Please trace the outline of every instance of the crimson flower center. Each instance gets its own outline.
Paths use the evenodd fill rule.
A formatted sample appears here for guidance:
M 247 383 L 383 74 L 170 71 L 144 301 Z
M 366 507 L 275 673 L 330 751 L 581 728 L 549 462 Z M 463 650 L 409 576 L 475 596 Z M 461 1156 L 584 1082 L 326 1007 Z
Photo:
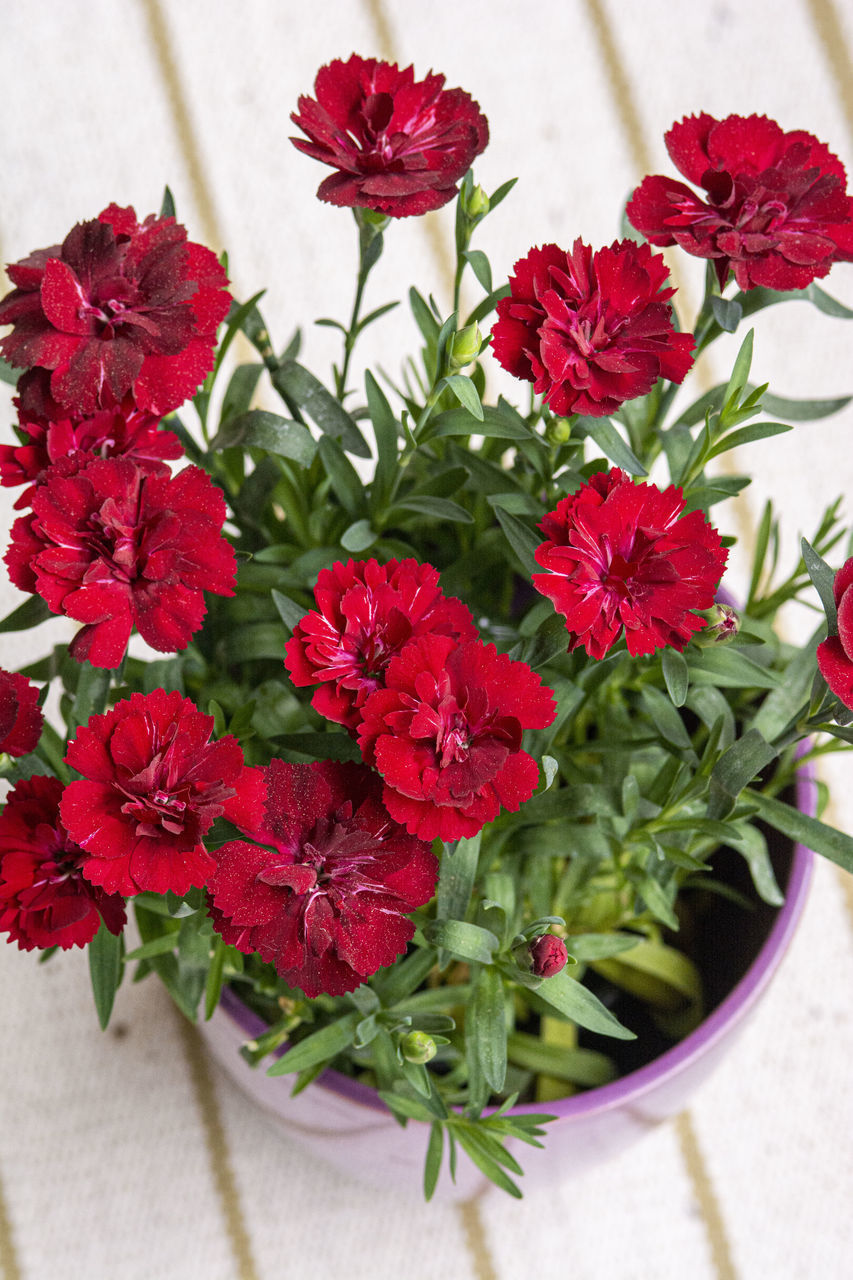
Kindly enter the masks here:
M 88 545 L 98 558 L 106 563 L 115 577 L 119 580 L 129 583 L 138 578 L 137 555 L 137 529 L 131 525 L 120 523 L 115 514 L 110 515 L 99 512 L 92 514 L 88 522 Z
M 467 760 L 471 745 L 471 730 L 465 717 L 456 707 L 455 700 L 450 703 L 451 709 L 443 703 L 439 710 L 440 721 L 436 742 L 436 749 L 441 755 L 441 766 L 445 767 L 454 762 L 458 763 Z

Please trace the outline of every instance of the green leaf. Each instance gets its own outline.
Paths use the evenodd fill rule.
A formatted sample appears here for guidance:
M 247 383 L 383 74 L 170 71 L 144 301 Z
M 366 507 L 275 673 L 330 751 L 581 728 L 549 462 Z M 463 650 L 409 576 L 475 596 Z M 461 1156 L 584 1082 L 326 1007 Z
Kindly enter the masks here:
M 459 959 L 489 964 L 499 946 L 499 939 L 494 933 L 479 926 L 454 919 L 432 921 L 423 928 L 424 935 L 428 941 L 451 953 Z
M 510 286 L 506 284 L 488 294 L 471 312 L 466 319 L 466 326 L 481 321 L 494 310 L 498 302 L 510 295 Z
M 228 946 L 220 936 L 216 935 L 205 985 L 205 993 L 204 1016 L 206 1021 L 212 1017 L 219 1002 L 223 982 L 225 961 L 228 953 Z
M 834 591 L 835 573 L 804 537 L 801 541 L 802 556 L 810 578 L 819 596 L 827 621 L 828 632 L 831 636 L 837 633 L 837 609 Z
M 784 835 L 832 861 L 849 872 L 853 872 L 853 837 L 831 827 L 784 802 L 755 790 L 747 790 L 746 797 L 750 803 L 755 804 L 758 810 L 758 816 Z
M 720 756 L 711 773 L 709 791 L 708 818 L 722 819 L 732 810 L 741 792 L 778 754 L 777 749 L 767 742 L 759 731 L 752 727 L 743 737 L 739 739 Z
M 682 707 L 685 703 L 689 687 L 689 668 L 683 654 L 671 648 L 664 648 L 662 655 L 662 669 L 665 683 L 672 703 L 677 707 Z
M 284 624 L 290 631 L 294 630 L 299 623 L 306 615 L 308 611 L 289 597 L 273 588 L 270 593 L 273 602 Z
M 565 940 L 571 954 L 578 962 L 594 961 L 614 956 L 635 947 L 640 940 L 640 935 L 614 932 L 612 933 L 590 933 L 569 935 Z
M 261 622 L 253 624 L 244 625 L 229 631 L 221 641 L 223 656 L 227 662 L 237 663 L 267 659 L 276 659 L 283 662 L 286 637 L 279 622 Z
M 440 1121 L 432 1121 L 430 1136 L 428 1143 L 424 1172 L 424 1195 L 427 1202 L 431 1199 L 436 1187 L 440 1173 L 443 1156 L 444 1136 L 444 1128 Z
M 789 424 L 777 422 L 757 423 L 730 432 L 716 442 L 708 452 L 707 459 L 709 460 L 723 453 L 743 445 L 789 432 L 793 429 Z
M 389 495 L 398 464 L 398 450 L 399 446 L 398 425 L 386 396 L 368 369 L 365 375 L 366 392 L 368 408 L 375 435 L 377 446 L 377 462 L 372 495 L 377 506 L 381 506 Z
M 636 878 L 636 887 L 647 907 L 655 917 L 672 930 L 679 930 L 679 921 L 673 909 L 672 897 L 652 875 L 647 874 Z
M 125 962 L 133 962 L 148 959 L 152 957 L 172 953 L 176 950 L 178 943 L 178 930 L 173 930 L 153 938 L 125 955 Z
M 534 554 L 542 539 L 519 519 L 500 508 L 495 508 L 495 515 L 509 543 L 519 560 L 524 571 L 528 575 L 541 571 Z
M 339 441 L 343 449 L 360 457 L 371 458 L 371 452 L 355 422 L 325 386 L 310 372 L 294 360 L 284 360 L 271 375 L 273 384 L 280 392 L 294 401 L 327 436 Z
M 750 314 L 771 305 L 786 302 L 801 300 L 809 302 L 822 312 L 836 318 L 853 319 L 853 311 L 834 299 L 816 284 L 812 284 L 801 290 L 777 291 L 761 288 L 752 289 L 748 293 L 739 295 L 745 314 Z
M 484 409 L 476 389 L 470 377 L 460 373 L 447 375 L 443 380 L 444 385 L 452 391 L 464 409 L 479 422 L 484 421 Z
M 98 931 L 88 946 L 90 974 L 95 1005 L 101 1027 L 105 1030 L 108 1025 L 116 994 L 123 975 L 122 960 L 123 934 L 113 935 L 102 920 Z
M 355 469 L 337 440 L 327 435 L 319 440 L 319 451 L 321 459 L 334 491 L 342 506 L 351 517 L 358 518 L 363 514 L 365 495 L 361 481 Z
M 354 522 L 345 530 L 340 539 L 341 546 L 346 550 L 354 554 L 358 554 L 366 550 L 376 542 L 380 535 L 371 526 L 369 520 L 363 518 Z
M 332 1059 L 340 1052 L 352 1044 L 357 1026 L 361 1020 L 361 1014 L 354 1010 L 312 1034 L 292 1047 L 267 1070 L 267 1075 L 276 1076 L 301 1072 Z
M 440 875 L 437 890 L 437 918 L 441 920 L 454 919 L 463 921 L 467 911 L 475 879 L 480 850 L 481 832 L 473 837 L 459 839 L 454 846 L 443 845 Z
M 32 595 L 17 607 L 0 622 L 0 633 L 31 629 L 49 618 L 54 616 L 44 600 L 39 595 Z
M 635 1034 L 623 1026 L 618 1021 L 593 993 L 564 971 L 544 980 L 535 992 L 527 993 L 526 998 L 533 1003 L 542 1002 L 561 1013 L 579 1025 L 593 1031 L 620 1039 L 636 1039 Z
M 562 1045 L 549 1043 L 536 1036 L 521 1032 L 514 1032 L 508 1038 L 507 1049 L 509 1060 L 524 1069 L 587 1087 L 598 1087 L 612 1081 L 616 1075 L 613 1063 L 603 1054 L 588 1049 L 572 1049 Z
M 730 378 L 723 393 L 722 400 L 723 407 L 727 406 L 733 395 L 742 393 L 747 384 L 753 353 L 754 330 L 750 330 L 742 343 L 735 361 Z
M 739 302 L 733 299 L 726 299 L 716 296 L 711 297 L 711 309 L 715 319 L 722 330 L 731 333 L 735 332 L 742 317 L 743 310 Z
M 538 439 L 522 419 L 515 420 L 503 410 L 487 405 L 481 405 L 483 415 L 482 419 L 476 418 L 466 409 L 460 408 L 448 410 L 437 415 L 429 423 L 429 438 L 452 436 L 465 436 L 476 435 L 516 441 Z
M 759 829 L 745 821 L 739 827 L 736 834 L 729 834 L 726 841 L 743 856 L 747 864 L 755 888 L 762 900 L 774 906 L 781 906 L 785 899 L 776 880 L 765 837 Z
M 160 211 L 160 218 L 176 217 L 176 208 L 173 193 L 167 184 L 164 188 Z
M 254 409 L 228 420 L 220 429 L 209 446 L 215 451 L 235 447 L 244 448 L 258 448 L 290 459 L 304 467 L 310 466 L 317 452 L 318 445 L 305 426 L 264 410 Z
M 451 500 L 429 496 L 412 496 L 396 500 L 394 507 L 394 512 L 399 510 L 410 511 L 420 514 L 431 516 L 441 521 L 449 521 L 468 524 L 473 523 L 473 516 L 466 510 Z
M 409 300 L 413 315 L 422 335 L 429 346 L 434 345 L 438 339 L 440 324 L 427 303 L 413 286 L 409 291 Z
M 306 731 L 300 732 L 276 734 L 273 739 L 279 748 L 307 755 L 313 759 L 361 762 L 362 757 L 357 742 L 346 733 Z
M 7 361 L 0 356 L 0 381 L 15 387 L 20 377 L 24 370 L 15 368 Z
M 224 395 L 220 419 L 221 425 L 231 419 L 248 412 L 260 377 L 264 370 L 263 364 L 258 362 L 242 364 L 235 369 L 229 381 Z
M 692 754 L 692 743 L 681 716 L 671 700 L 659 690 L 649 686 L 642 686 L 641 697 L 646 707 L 647 712 L 653 724 L 662 737 L 678 749 Z
M 463 1148 L 471 1159 L 483 1173 L 501 1189 L 518 1199 L 522 1199 L 522 1193 L 518 1186 L 505 1172 L 497 1158 L 501 1151 L 500 1145 L 493 1140 L 498 1149 L 496 1154 L 486 1143 L 486 1139 L 477 1130 L 459 1127 L 457 1134 L 458 1139 Z
M 487 1082 L 495 1093 L 503 1089 L 506 1074 L 507 1056 L 507 1042 L 506 1019 L 503 980 L 498 970 L 490 965 L 482 967 L 476 981 L 473 998 L 468 1005 L 466 1015 L 466 1037 L 473 1036 L 480 1067 Z
M 471 267 L 478 281 L 487 294 L 492 293 L 492 275 L 489 261 L 485 253 L 480 250 L 467 250 L 462 254 Z
M 648 472 L 622 437 L 609 418 L 578 417 L 577 423 L 611 461 L 629 474 L 635 476 L 646 476 Z
M 731 646 L 708 647 L 699 649 L 692 645 L 687 657 L 691 679 L 695 683 L 704 680 L 719 687 L 741 688 L 774 689 L 779 685 L 779 677 L 773 672 L 766 670 L 744 654 Z
M 768 392 L 762 396 L 762 406 L 764 411 L 789 421 L 806 421 L 823 419 L 839 411 L 848 405 L 853 397 L 845 396 L 827 399 L 794 399 L 775 395 Z

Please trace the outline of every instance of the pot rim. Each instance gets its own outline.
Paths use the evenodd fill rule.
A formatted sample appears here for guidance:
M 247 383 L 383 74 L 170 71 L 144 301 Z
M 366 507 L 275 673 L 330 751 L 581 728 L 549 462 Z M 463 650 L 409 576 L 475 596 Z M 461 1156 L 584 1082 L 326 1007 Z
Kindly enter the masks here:
M 552 1114 L 558 1119 L 591 1115 L 637 1100 L 705 1054 L 723 1036 L 744 1019 L 763 992 L 781 962 L 803 910 L 812 876 L 815 854 L 800 843 L 795 844 L 784 901 L 759 952 L 743 977 L 693 1032 L 651 1062 L 610 1083 L 546 1103 L 520 1103 L 511 1108 L 512 1114 Z M 392 1115 L 373 1088 L 329 1067 L 313 1083 L 373 1111 Z M 262 1019 L 230 987 L 223 987 L 220 1006 L 251 1040 L 267 1029 Z M 815 814 L 816 781 L 812 767 L 802 767 L 796 778 L 796 803 L 803 813 Z

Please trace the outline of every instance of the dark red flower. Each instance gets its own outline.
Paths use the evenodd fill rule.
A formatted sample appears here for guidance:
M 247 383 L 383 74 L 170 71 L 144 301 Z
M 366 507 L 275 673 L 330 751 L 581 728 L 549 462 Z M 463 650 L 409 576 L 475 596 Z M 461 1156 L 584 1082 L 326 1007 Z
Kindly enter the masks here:
M 34 750 L 38 743 L 43 728 L 43 714 L 38 704 L 39 690 L 24 675 L 8 672 L 0 667 L 0 755 L 5 754 L 16 757 L 23 756 Z
M 565 968 L 568 960 L 568 952 L 565 941 L 555 935 L 547 933 L 530 942 L 528 949 L 528 955 L 530 966 L 530 970 L 535 976 L 546 978 L 554 976 Z
M 216 852 L 217 867 L 208 884 L 214 926 L 226 942 L 249 954 L 256 951 L 291 985 L 313 997 L 325 992 L 336 995 L 355 989 L 368 976 L 397 958 L 413 935 L 415 927 L 405 914 L 431 900 L 437 877 L 437 862 L 428 845 L 406 833 L 384 810 L 381 781 L 363 765 L 323 762 L 293 765 L 275 758 L 266 770 L 266 802 L 257 804 L 253 829 L 246 832 L 260 843 L 228 842 Z
M 124 904 L 120 895 L 110 895 L 84 879 L 81 869 L 87 856 L 67 832 L 60 815 L 61 782 L 53 777 L 36 776 L 21 782 L 9 793 L 0 821 L 0 932 L 7 932 L 23 951 L 35 948 L 85 946 L 97 932 L 103 919 L 111 933 L 119 935 L 125 924 Z
M 488 143 L 488 125 L 477 104 L 461 89 L 443 90 L 444 76 L 431 74 L 416 83 L 412 66 L 400 71 L 397 65 L 352 55 L 348 61 L 335 60 L 318 72 L 315 82 L 316 99 L 302 95 L 291 118 L 310 140 L 290 139 L 298 149 L 338 171 L 320 184 L 318 198 L 337 205 L 367 207 L 393 217 L 422 214 L 446 204 L 456 193 L 456 184 Z
M 853 558 L 849 558 L 835 575 L 833 591 L 837 610 L 837 634 L 830 636 L 817 646 L 818 666 L 831 691 L 849 708 L 853 710 Z
M 731 270 L 741 291 L 760 285 L 777 290 L 798 289 L 827 274 L 833 262 L 853 260 L 853 199 L 847 195 L 844 165 L 817 138 L 802 130 L 787 132 L 767 117 L 730 115 L 721 121 L 703 112 L 674 124 L 665 136 L 668 152 L 679 171 L 706 194 L 704 200 L 682 182 L 660 175 L 648 176 L 635 191 L 626 211 L 631 222 L 656 246 L 678 244 L 690 254 L 712 260 L 722 289 Z
M 529 798 L 538 784 L 538 765 L 521 747 L 523 730 L 544 728 L 555 719 L 553 695 L 527 665 L 498 653 L 495 647 L 474 640 L 459 645 L 449 637 L 431 634 L 412 640 L 388 665 L 385 688 L 374 692 L 365 704 L 358 738 L 366 761 L 376 765 L 385 782 L 384 803 L 391 816 L 420 838 L 450 840 L 471 836 L 496 817 L 501 807 L 514 812 Z
M 134 210 L 112 204 L 96 218 L 76 225 L 61 245 L 38 251 L 7 269 L 15 288 L 0 303 L 0 323 L 15 326 L 0 344 L 0 351 L 12 365 L 51 370 L 51 395 L 75 417 L 93 415 L 103 404 L 106 392 L 118 404 L 131 391 L 137 406 L 160 417 L 174 409 L 195 391 L 212 367 L 217 327 L 230 306 L 226 275 L 211 251 L 187 239 L 186 229 L 173 219 L 150 216 L 138 224 Z
M 42 595 L 51 610 L 86 624 L 71 643 L 72 656 L 101 667 L 118 667 L 134 624 L 145 641 L 160 652 L 183 650 L 205 616 L 204 590 L 232 596 L 236 571 L 234 550 L 220 534 L 226 511 L 223 495 L 203 470 L 191 466 L 174 477 L 147 472 L 130 460 L 120 458 L 88 460 L 79 454 L 54 463 L 32 495 L 33 514 L 16 520 L 6 558 L 12 582 L 22 590 Z
M 369 695 L 384 684 L 384 674 L 392 657 L 414 636 L 435 632 L 462 642 L 477 635 L 469 610 L 456 598 L 444 596 L 438 586 L 439 574 L 433 566 L 408 559 L 401 561 L 391 560 L 382 566 L 375 560 L 337 564 L 320 572 L 314 594 L 319 610 L 310 612 L 300 621 L 286 647 L 285 664 L 296 686 L 320 685 L 311 702 L 316 711 L 356 732 L 361 720 L 361 708 Z
M 547 540 L 536 549 L 536 561 L 549 572 L 533 575 L 533 584 L 565 616 L 571 650 L 582 645 L 591 657 L 601 659 L 625 630 L 628 651 L 633 655 L 649 654 L 665 645 L 682 651 L 692 634 L 707 625 L 693 610 L 710 609 L 727 557 L 718 533 L 698 510 L 685 514 L 681 490 L 672 485 L 663 492 L 651 483 L 635 483 L 618 468 L 595 475 L 574 494 L 562 500 L 539 526 Z
M 230 736 L 210 743 L 214 717 L 203 715 L 190 699 L 159 689 L 147 695 L 135 693 L 103 715 L 92 716 L 69 745 L 65 761 L 84 777 L 67 785 L 61 804 L 62 818 L 70 835 L 88 853 L 82 867 L 86 880 L 127 896 L 141 891 L 185 893 L 192 886 L 202 886 L 215 864 L 200 840 L 220 814 L 240 822 L 260 783 L 258 771 L 244 767 L 242 752 L 236 739 Z
M 165 460 L 183 457 L 183 448 L 174 432 L 159 429 L 159 417 L 138 408 L 129 394 L 120 404 L 99 410 L 90 417 L 72 418 L 49 394 L 49 376 L 44 369 L 32 369 L 21 376 L 15 403 L 18 409 L 20 430 L 28 439 L 17 445 L 0 445 L 0 486 L 11 487 L 38 482 L 47 468 L 59 459 L 80 451 L 91 456 L 106 457 L 121 456 L 129 458 L 145 470 L 168 474 L 169 468 Z M 30 505 L 32 488 L 28 487 L 14 503 L 19 510 Z
M 669 300 L 675 289 L 663 287 L 669 275 L 662 256 L 628 239 L 594 251 L 577 238 L 570 254 L 552 243 L 535 249 L 515 264 L 515 276 L 510 278 L 511 295 L 497 303 L 498 319 L 492 331 L 494 354 L 502 366 L 515 376 L 532 382 L 555 415 L 607 416 L 627 400 L 646 394 L 661 376 L 679 384 L 692 364 L 693 335 L 675 332 Z

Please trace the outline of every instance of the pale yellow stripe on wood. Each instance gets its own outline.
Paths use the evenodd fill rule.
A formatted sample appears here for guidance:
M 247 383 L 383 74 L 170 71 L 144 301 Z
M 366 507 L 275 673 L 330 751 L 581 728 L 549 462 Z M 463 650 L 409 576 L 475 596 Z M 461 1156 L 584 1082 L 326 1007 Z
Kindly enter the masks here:
M 186 165 L 191 190 L 199 211 L 204 239 L 208 246 L 219 252 L 224 248 L 224 240 L 213 194 L 205 174 L 199 143 L 186 95 L 181 80 L 162 4 L 157 0 L 141 0 L 141 5 L 148 28 L 179 143 Z
M 2 1181 L 0 1181 L 0 1271 L 4 1280 L 22 1280 L 23 1273 L 20 1266 L 15 1241 L 13 1228 L 4 1193 Z
M 851 139 L 853 141 L 853 58 L 847 44 L 836 4 L 831 0 L 806 0 L 813 26 L 826 58 Z
M 685 1111 L 676 1119 L 676 1131 L 684 1160 L 707 1231 L 717 1280 L 737 1280 L 737 1272 L 734 1265 L 727 1233 L 720 1206 L 699 1145 L 689 1112 Z
M 246 1226 L 239 1193 L 233 1170 L 211 1071 L 210 1060 L 195 1030 L 180 1013 L 176 1013 L 192 1084 L 198 1105 L 215 1188 L 234 1261 L 237 1280 L 259 1280 L 251 1242 Z
M 479 1205 L 479 1196 L 459 1205 L 459 1211 L 464 1237 L 470 1254 L 476 1280 L 499 1280 L 489 1247 L 487 1236 Z

